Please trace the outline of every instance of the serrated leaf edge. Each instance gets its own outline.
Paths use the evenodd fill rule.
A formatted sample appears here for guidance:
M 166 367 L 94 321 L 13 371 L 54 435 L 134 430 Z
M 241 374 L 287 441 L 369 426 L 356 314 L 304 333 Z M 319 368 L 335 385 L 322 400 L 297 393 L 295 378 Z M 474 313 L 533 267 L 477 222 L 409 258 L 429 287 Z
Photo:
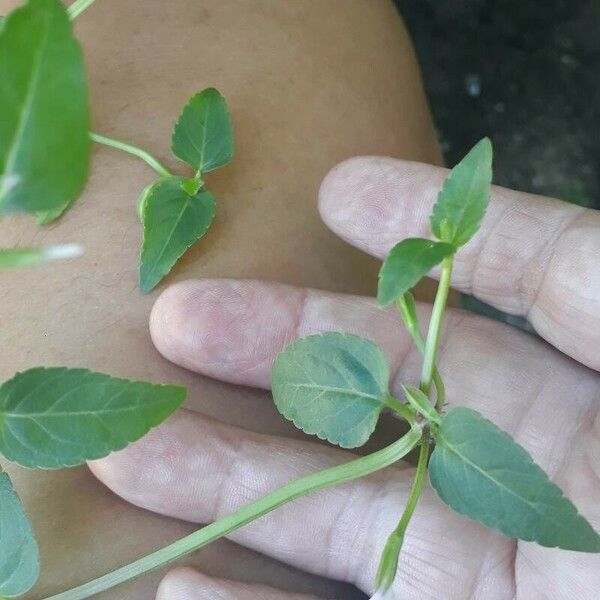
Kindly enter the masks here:
M 345 449 L 351 449 L 360 447 L 366 443 L 376 428 L 378 419 L 382 410 L 386 407 L 382 396 L 382 402 L 378 417 L 374 424 L 373 428 L 370 430 L 366 439 L 362 444 L 352 445 L 343 444 L 338 436 L 330 437 L 324 434 L 322 430 L 317 430 L 313 431 L 299 424 L 295 418 L 290 415 L 289 411 L 284 410 L 273 394 L 274 402 L 279 412 L 298 429 L 309 435 L 313 435 L 324 441 L 334 444 Z M 333 331 L 329 332 L 321 332 L 309 335 L 298 339 L 282 350 L 275 360 L 274 364 L 285 350 L 295 344 L 301 343 L 309 339 L 316 338 L 336 337 L 343 338 L 353 338 L 362 342 L 369 342 L 379 352 L 389 367 L 387 359 L 379 346 L 371 340 L 358 335 L 342 332 Z
M 78 372 L 82 374 L 92 374 L 101 375 L 107 377 L 111 380 L 125 382 L 129 384 L 142 384 L 162 388 L 169 388 L 174 391 L 179 390 L 182 394 L 181 400 L 171 413 L 175 412 L 185 401 L 187 394 L 187 389 L 183 386 L 172 384 L 156 384 L 141 380 L 131 380 L 114 376 L 84 368 L 52 367 L 36 367 L 15 373 L 11 378 L 0 385 L 0 392 L 4 385 L 10 383 L 18 377 L 34 372 L 49 371 L 59 369 L 65 372 Z M 79 466 L 90 460 L 96 460 L 123 449 L 131 443 L 141 438 L 138 436 L 125 436 L 126 438 L 122 444 L 118 444 L 113 447 L 108 454 L 104 453 L 87 457 L 84 462 L 78 461 L 73 462 L 67 461 L 62 461 L 54 466 L 49 466 L 32 463 L 33 464 L 24 464 L 14 457 L 4 452 L 0 452 L 1 455 L 11 462 L 27 469 L 35 469 L 51 471 L 66 468 L 70 468 Z M 162 420 L 151 419 L 145 423 L 150 424 L 147 431 L 144 435 L 162 423 Z M 4 418 L 4 411 L 0 409 L 0 425 L 2 425 Z
M 464 407 L 455 407 L 454 411 L 463 409 L 473 413 L 482 421 L 490 424 L 508 440 L 518 447 L 527 458 L 528 465 L 532 466 L 543 474 L 546 478 L 559 492 L 559 497 L 567 501 L 574 509 L 576 518 L 585 522 L 596 534 L 598 543 L 596 549 L 589 552 L 600 552 L 600 536 L 591 525 L 587 519 L 581 514 L 574 503 L 566 496 L 561 488 L 551 480 L 547 473 L 538 465 L 528 451 L 511 437 L 512 436 L 475 410 Z M 431 480 L 431 471 L 429 471 L 431 485 L 440 499 L 456 512 L 474 522 L 499 532 L 510 539 L 516 539 L 528 542 L 534 542 L 543 547 L 556 548 L 563 548 L 559 546 L 546 546 L 533 537 L 525 538 L 511 538 L 497 527 L 488 525 L 472 517 L 467 513 L 450 505 L 444 500 Z M 457 456 L 462 460 L 462 455 L 452 450 L 450 446 L 444 444 L 442 430 L 440 427 L 436 441 L 436 445 L 444 446 L 446 450 Z M 472 465 L 478 471 L 490 479 L 487 474 L 470 461 L 465 461 L 467 464 Z M 508 488 L 503 486 L 513 496 L 517 496 Z

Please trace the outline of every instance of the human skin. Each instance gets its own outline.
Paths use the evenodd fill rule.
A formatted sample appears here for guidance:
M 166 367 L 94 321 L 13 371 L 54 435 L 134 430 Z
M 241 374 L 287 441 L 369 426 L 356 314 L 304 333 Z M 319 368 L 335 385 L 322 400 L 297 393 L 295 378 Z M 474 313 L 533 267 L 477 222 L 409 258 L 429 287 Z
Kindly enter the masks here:
M 231 166 L 207 176 L 207 184 L 217 199 L 218 213 L 211 231 L 186 256 L 154 293 L 143 297 L 136 289 L 141 229 L 135 211 L 137 196 L 157 176 L 137 159 L 104 147 L 95 146 L 91 179 L 81 199 L 58 223 L 39 229 L 30 218 L 13 217 L 0 221 L 0 241 L 6 247 L 78 242 L 86 248 L 83 258 L 36 269 L 0 272 L 1 347 L 0 380 L 9 379 L 16 371 L 39 365 L 62 365 L 84 367 L 120 376 L 187 385 L 189 392 L 188 409 L 257 431 L 290 436 L 298 435 L 275 411 L 266 392 L 235 387 L 192 374 L 166 361 L 153 347 L 148 330 L 148 317 L 154 301 L 169 283 L 202 277 L 253 277 L 342 292 L 369 294 L 375 287 L 377 262 L 337 239 L 319 220 L 316 201 L 319 184 L 332 165 L 352 154 L 379 153 L 433 163 L 441 162 L 412 49 L 399 18 L 389 0 L 202 0 L 99 0 L 75 22 L 89 68 L 94 131 L 143 146 L 179 174 L 188 172 L 169 155 L 170 129 L 189 96 L 210 85 L 218 88 L 228 100 L 234 121 L 236 152 Z M 26 471 L 2 463 L 9 470 L 31 516 L 41 546 L 42 577 L 28 598 L 38 598 L 63 590 L 122 565 L 193 530 L 197 525 L 161 517 L 123 502 L 92 477 L 86 468 L 52 472 Z M 350 598 L 355 591 L 314 578 L 224 541 L 184 561 L 211 574 L 251 578 L 296 590 Z M 155 594 L 160 572 L 101 596 L 108 599 L 148 599 Z M 18 2 L 0 0 L 0 14 L 7 14 Z M 225 467 L 208 453 L 205 458 L 217 473 Z
M 458 289 L 529 318 L 540 338 L 501 323 L 456 309 L 448 309 L 437 364 L 446 384 L 448 406 L 471 406 L 515 437 L 558 484 L 593 526 L 600 531 L 600 268 L 600 213 L 549 199 L 493 187 L 491 203 L 479 233 L 456 255 L 453 283 Z M 391 364 L 393 392 L 401 397 L 401 384 L 418 381 L 420 357 L 393 308 L 382 311 L 373 299 L 252 280 L 206 279 L 180 283 L 167 290 L 155 304 L 150 322 L 153 341 L 165 357 L 196 372 L 233 383 L 268 389 L 274 356 L 297 337 L 324 331 L 346 331 L 372 339 L 382 347 Z M 214 520 L 300 475 L 350 460 L 353 454 L 311 442 L 255 434 L 211 421 L 198 414 L 178 414 L 137 444 L 92 465 L 93 471 L 113 490 L 135 504 L 171 516 L 201 523 Z M 594 600 L 600 587 L 600 555 L 572 552 L 509 539 L 450 510 L 427 484 L 406 534 L 397 577 L 388 600 Z M 314 573 L 354 583 L 371 595 L 381 550 L 406 503 L 414 468 L 403 463 L 367 478 L 297 500 L 233 534 L 234 541 Z M 388 158 L 369 157 L 347 160 L 329 173 L 320 190 L 320 212 L 329 227 L 348 242 L 381 259 L 399 239 L 427 234 L 429 214 L 447 170 Z M 217 597 L 232 600 L 299 598 L 282 591 L 218 580 L 188 569 L 170 572 L 159 587 L 156 600 L 201 600 Z M 425 323 L 431 306 L 418 306 Z

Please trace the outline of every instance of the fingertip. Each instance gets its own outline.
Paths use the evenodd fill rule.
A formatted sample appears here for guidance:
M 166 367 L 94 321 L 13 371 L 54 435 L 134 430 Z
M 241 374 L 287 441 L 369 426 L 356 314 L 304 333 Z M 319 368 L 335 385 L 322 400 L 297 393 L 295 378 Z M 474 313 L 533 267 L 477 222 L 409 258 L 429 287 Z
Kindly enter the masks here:
M 157 590 L 156 600 L 192 600 L 211 597 L 205 594 L 211 590 L 207 590 L 208 578 L 200 573 L 189 567 L 179 567 L 171 570 L 162 580 Z
M 362 227 L 363 217 L 356 222 L 356 215 L 366 216 L 371 223 L 375 221 L 375 217 L 370 214 L 372 209 L 377 210 L 377 206 L 370 205 L 369 200 L 373 190 L 379 180 L 375 174 L 385 169 L 385 165 L 390 159 L 383 157 L 371 157 L 365 156 L 346 159 L 334 167 L 325 177 L 319 190 L 318 203 L 320 215 L 324 222 L 336 233 L 344 237 L 350 235 L 353 231 L 352 227 Z
M 340 163 L 327 174 L 319 191 L 319 209 L 322 219 L 333 232 L 362 250 L 381 258 L 385 256 L 393 245 L 405 237 L 425 234 L 428 230 L 428 218 L 436 193 L 435 188 L 443 178 L 444 170 L 419 163 L 378 156 L 353 157 Z
M 194 297 L 197 287 L 193 281 L 185 281 L 170 286 L 159 295 L 151 310 L 149 325 L 151 338 L 155 346 L 162 355 L 173 362 L 179 362 L 183 348 L 185 348 L 190 331 L 188 325 L 193 316 L 190 312 L 192 307 L 190 299 Z
M 187 441 L 185 434 L 189 428 L 185 410 L 176 413 L 158 427 L 151 430 L 141 439 L 128 445 L 123 449 L 98 460 L 88 461 L 88 466 L 94 476 L 113 492 L 129 502 L 141 507 L 153 510 L 158 508 L 147 491 L 159 489 L 163 486 L 171 490 L 176 489 L 177 482 L 178 464 L 172 457 L 177 457 L 181 438 Z
M 265 369 L 265 361 L 272 361 L 273 356 L 289 341 L 302 299 L 302 292 L 295 288 L 250 280 L 206 279 L 183 282 L 169 288 L 157 300 L 151 313 L 150 324 L 151 336 L 156 347 L 166 358 L 179 365 L 204 374 L 234 383 L 264 387 L 269 384 L 270 364 Z

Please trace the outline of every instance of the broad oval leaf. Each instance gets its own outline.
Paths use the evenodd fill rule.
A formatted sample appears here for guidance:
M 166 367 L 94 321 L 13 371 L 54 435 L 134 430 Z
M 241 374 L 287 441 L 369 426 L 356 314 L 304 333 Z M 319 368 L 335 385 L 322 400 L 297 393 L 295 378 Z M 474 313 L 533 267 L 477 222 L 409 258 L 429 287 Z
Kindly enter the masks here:
M 453 168 L 445 181 L 439 194 L 430 219 L 431 231 L 439 239 L 458 247 L 468 242 L 478 229 L 486 211 L 490 195 L 492 172 L 492 146 L 489 138 L 485 138 L 476 144 L 460 163 Z
M 176 262 L 190 246 L 204 235 L 212 223 L 216 208 L 213 195 L 204 189 L 192 196 L 185 191 L 184 186 L 187 180 L 182 178 L 172 177 L 161 181 L 150 188 L 143 201 L 143 211 L 142 215 L 144 232 L 140 268 L 140 288 L 143 293 L 151 291 L 171 269 Z
M 534 462 L 530 455 L 507 434 L 475 411 L 462 407 L 451 410 L 443 419 L 429 467 L 430 481 L 444 502 L 460 513 L 510 537 L 536 542 L 543 546 L 588 552 L 600 552 L 600 537 L 562 492 Z
M 394 246 L 385 260 L 379 272 L 378 295 L 377 293 L 378 302 L 383 306 L 388 305 L 407 292 L 415 285 L 434 267 L 441 263 L 443 259 L 452 255 L 455 251 L 455 246 L 442 242 L 437 242 L 421 238 L 408 238 Z
M 25 594 L 34 584 L 38 578 L 40 569 L 39 562 L 39 551 L 30 522 L 25 512 L 21 501 L 13 487 L 9 476 L 4 472 L 0 471 L 0 598 L 12 598 Z
M 186 388 L 168 385 L 158 385 L 115 378 L 83 369 L 51 368 L 35 368 L 18 374 L 0 387 L 0 452 L 8 459 L 26 467 L 50 469 L 79 465 L 87 460 L 98 459 L 124 447 L 130 442 L 137 440 L 172 414 L 185 401 Z
M 384 407 L 388 389 L 389 369 L 387 361 L 381 350 L 372 342 L 354 335 L 338 333 L 325 333 L 308 336 L 293 343 L 277 356 L 272 369 L 272 388 L 275 404 L 280 412 L 306 433 L 315 435 L 346 448 L 358 447 L 366 442 L 374 430 L 381 411 Z
M 229 163 L 233 155 L 233 135 L 231 119 L 225 100 L 215 88 L 208 88 L 192 97 L 183 110 L 174 128 L 172 136 L 172 153 L 201 173 L 207 172 L 223 166 Z
M 26 4 L 9 14 L 0 30 L 0 114 L 0 213 L 54 211 L 74 201 L 82 191 L 88 176 L 90 148 L 87 81 L 80 47 L 72 32 L 72 27 L 64 6 L 59 0 L 29 0 Z

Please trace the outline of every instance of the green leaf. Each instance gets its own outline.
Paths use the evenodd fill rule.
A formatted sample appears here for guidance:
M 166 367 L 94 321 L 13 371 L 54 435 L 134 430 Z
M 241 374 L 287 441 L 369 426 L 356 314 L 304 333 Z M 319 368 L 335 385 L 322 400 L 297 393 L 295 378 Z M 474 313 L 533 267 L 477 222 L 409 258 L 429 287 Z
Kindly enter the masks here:
M 231 119 L 224 99 L 216 89 L 208 88 L 192 97 L 183 110 L 174 128 L 172 136 L 172 152 L 179 158 L 201 173 L 207 172 L 223 166 L 229 163 L 233 155 L 233 135 Z
M 425 416 L 428 421 L 438 424 L 441 422 L 441 418 L 439 414 L 435 409 L 430 400 L 420 389 L 410 386 L 403 386 L 402 387 L 409 403 L 416 411 Z
M 123 448 L 130 442 L 140 438 L 171 415 L 184 401 L 186 392 L 182 387 L 124 380 L 82 369 L 52 368 L 35 368 L 18 374 L 0 387 L 0 452 L 8 459 L 26 467 L 50 469 L 78 465 L 88 460 L 96 459 Z
M 215 202 L 211 193 L 202 189 L 191 197 L 183 187 L 187 180 L 174 177 L 159 182 L 151 188 L 143 203 L 143 220 L 144 234 L 141 257 L 140 272 L 140 288 L 143 293 L 147 293 L 155 287 L 191 245 L 203 236 L 210 226 L 215 214 Z
M 354 335 L 338 333 L 324 333 L 306 337 L 294 342 L 279 354 L 274 363 L 272 373 L 272 390 L 276 406 L 283 415 L 306 433 L 315 435 L 346 448 L 358 447 L 366 442 L 374 430 L 387 396 L 389 373 L 387 361 L 380 349 L 372 342 Z
M 143 217 L 146 204 L 148 197 L 153 193 L 153 188 L 160 184 L 162 180 L 154 182 L 150 184 L 143 190 L 138 199 L 137 204 L 137 213 L 141 223 L 143 224 Z
M 0 60 L 2 75 L 0 83 L 0 215 L 12 212 L 36 212 L 54 210 L 73 202 L 80 194 L 87 180 L 90 150 L 87 83 L 80 46 L 73 36 L 71 24 L 63 4 L 58 0 L 31 0 L 11 13 L 0 30 Z
M 436 242 L 421 238 L 407 238 L 393 247 L 382 266 L 379 273 L 378 296 L 378 302 L 383 306 L 388 305 L 407 292 L 423 278 L 429 271 L 455 252 L 455 248 L 450 244 L 442 242 Z
M 41 226 L 47 225 L 58 219 L 69 207 L 71 205 L 67 204 L 51 210 L 45 211 L 37 212 L 37 224 Z
M 492 146 L 489 138 L 485 138 L 476 144 L 461 162 L 452 169 L 439 194 L 430 221 L 432 233 L 439 239 L 458 247 L 468 242 L 478 229 L 486 211 L 490 195 L 492 172 Z
M 77 244 L 66 244 L 41 248 L 28 248 L 0 249 L 0 268 L 35 266 L 49 261 L 76 257 L 81 255 L 82 250 Z
M 13 487 L 9 476 L 4 472 L 0 471 L 0 598 L 12 598 L 25 594 L 35 583 L 39 575 L 39 550 L 29 520 L 26 515 L 20 499 Z
M 588 552 L 600 552 L 600 537 L 561 491 L 533 461 L 529 454 L 508 435 L 475 411 L 465 408 L 455 408 L 444 417 L 429 467 L 431 484 L 436 489 L 442 500 L 458 512 L 491 528 L 497 529 L 507 536 L 537 542 L 543 546 Z

